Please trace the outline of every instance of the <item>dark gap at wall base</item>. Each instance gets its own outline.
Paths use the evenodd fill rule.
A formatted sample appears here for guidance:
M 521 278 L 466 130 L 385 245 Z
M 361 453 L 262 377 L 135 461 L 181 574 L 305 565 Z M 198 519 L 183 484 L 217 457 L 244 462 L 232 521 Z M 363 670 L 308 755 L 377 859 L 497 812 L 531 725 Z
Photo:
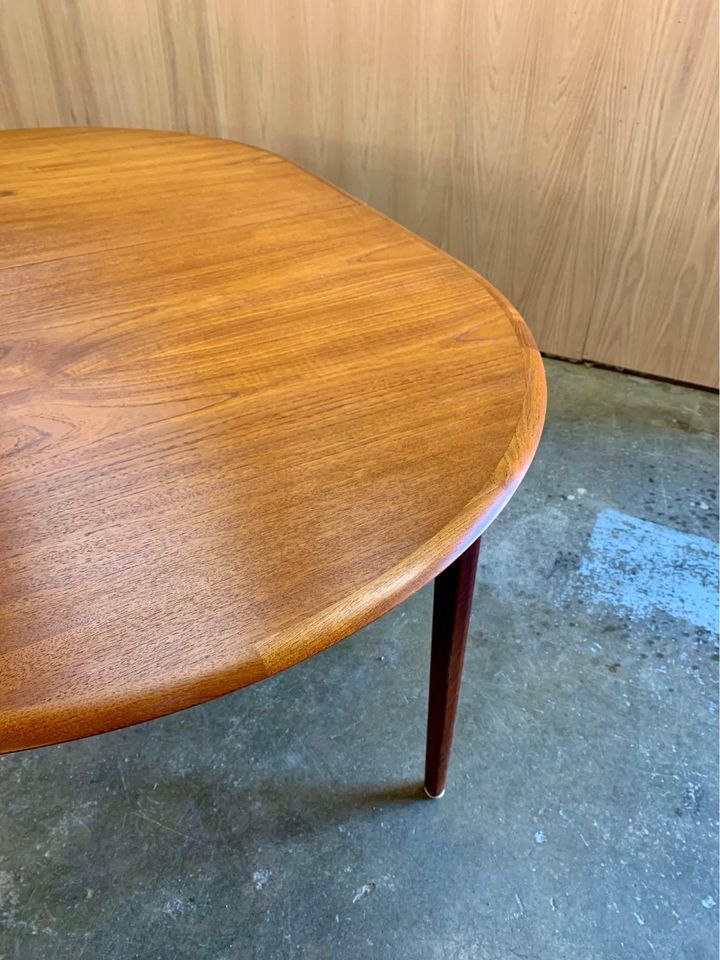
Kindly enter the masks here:
M 689 387 L 716 395 L 720 392 L 718 388 L 689 381 L 681 380 L 619 366 L 583 359 L 575 359 L 541 350 L 541 355 L 545 358 L 559 360 L 576 365 L 580 365 L 622 373 L 646 379 Z

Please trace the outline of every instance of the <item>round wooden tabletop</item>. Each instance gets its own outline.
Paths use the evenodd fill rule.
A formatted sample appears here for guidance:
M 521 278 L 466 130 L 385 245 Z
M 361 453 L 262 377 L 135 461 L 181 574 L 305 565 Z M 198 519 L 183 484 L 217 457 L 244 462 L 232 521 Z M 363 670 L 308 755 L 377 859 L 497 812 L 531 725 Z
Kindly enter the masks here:
M 59 129 L 0 132 L 0 750 L 15 750 L 99 733 L 184 708 L 269 676 L 339 641 L 392 607 L 437 574 L 480 534 L 510 497 L 530 463 L 541 433 L 546 394 L 541 359 L 521 317 L 487 281 L 384 216 L 276 155 L 228 141 L 150 131 Z

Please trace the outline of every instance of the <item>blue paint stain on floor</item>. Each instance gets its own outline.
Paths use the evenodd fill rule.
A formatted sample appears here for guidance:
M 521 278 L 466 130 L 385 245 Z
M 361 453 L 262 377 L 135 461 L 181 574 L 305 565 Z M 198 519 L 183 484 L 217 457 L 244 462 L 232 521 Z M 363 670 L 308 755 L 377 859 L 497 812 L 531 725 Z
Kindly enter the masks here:
M 718 632 L 718 577 L 719 555 L 717 544 L 710 539 L 686 533 L 607 508 L 598 515 L 587 549 L 578 570 L 583 580 L 583 592 L 592 602 L 611 604 L 631 620 L 651 618 L 659 612 L 687 621 L 712 633 Z

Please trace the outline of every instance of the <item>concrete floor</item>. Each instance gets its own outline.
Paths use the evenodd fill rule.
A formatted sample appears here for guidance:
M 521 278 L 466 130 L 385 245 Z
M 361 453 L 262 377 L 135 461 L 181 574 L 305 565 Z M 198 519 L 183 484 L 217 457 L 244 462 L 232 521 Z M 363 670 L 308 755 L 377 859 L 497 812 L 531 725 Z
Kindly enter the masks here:
M 550 410 L 543 444 L 524 486 L 484 539 L 449 790 L 441 802 L 418 799 L 423 750 L 431 589 L 421 593 L 349 641 L 265 683 L 170 718 L 89 740 L 0 759 L 0 960 L 199 960 L 321 960 L 446 960 L 643 960 L 716 960 L 717 648 L 708 611 L 707 574 L 716 528 L 717 398 L 711 394 L 549 360 Z M 622 554 L 622 530 L 628 526 L 641 558 Z M 695 580 L 678 593 L 674 585 L 687 566 Z

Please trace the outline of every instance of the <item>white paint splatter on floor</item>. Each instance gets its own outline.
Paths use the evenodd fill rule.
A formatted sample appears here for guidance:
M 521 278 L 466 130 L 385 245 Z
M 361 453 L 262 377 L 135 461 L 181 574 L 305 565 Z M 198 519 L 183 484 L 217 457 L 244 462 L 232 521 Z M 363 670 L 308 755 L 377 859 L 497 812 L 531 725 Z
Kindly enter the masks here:
M 270 871 L 263 869 L 258 869 L 252 873 L 252 879 L 256 890 L 261 890 L 266 886 L 270 879 L 271 875 Z

